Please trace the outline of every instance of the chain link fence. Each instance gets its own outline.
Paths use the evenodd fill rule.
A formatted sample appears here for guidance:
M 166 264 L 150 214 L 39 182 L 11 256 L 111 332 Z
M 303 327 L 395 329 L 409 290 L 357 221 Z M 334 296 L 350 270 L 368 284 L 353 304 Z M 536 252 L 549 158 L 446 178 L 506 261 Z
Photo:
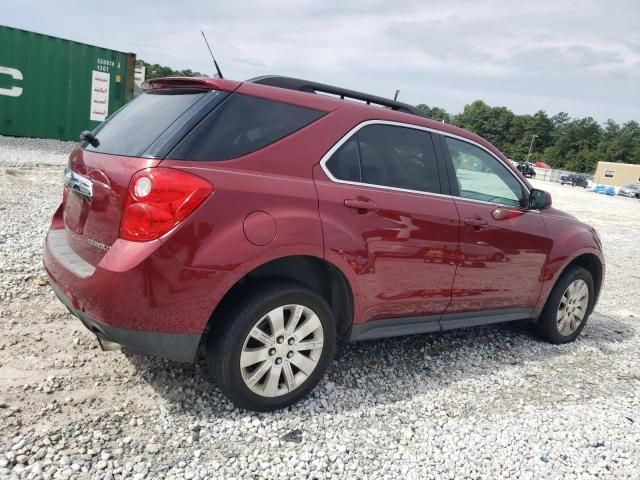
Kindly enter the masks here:
M 551 182 L 560 183 L 561 176 L 572 175 L 570 174 L 580 175 L 584 175 L 573 172 L 563 170 L 553 169 L 549 169 L 534 167 L 536 174 L 535 179 L 545 181 Z M 587 178 L 591 178 L 588 175 Z

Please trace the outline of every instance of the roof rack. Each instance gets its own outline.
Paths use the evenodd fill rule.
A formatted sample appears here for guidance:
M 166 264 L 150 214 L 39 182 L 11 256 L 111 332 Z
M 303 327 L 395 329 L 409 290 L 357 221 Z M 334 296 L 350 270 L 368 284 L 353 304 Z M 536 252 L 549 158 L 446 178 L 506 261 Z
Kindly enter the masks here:
M 419 116 L 426 117 L 425 112 L 411 105 L 404 103 L 360 92 L 306 80 L 274 75 L 269 75 L 252 78 L 246 81 L 248 82 L 311 93 L 327 94 L 334 95 L 342 99 L 350 99 L 362 101 L 368 105 L 381 106 L 394 110 Z

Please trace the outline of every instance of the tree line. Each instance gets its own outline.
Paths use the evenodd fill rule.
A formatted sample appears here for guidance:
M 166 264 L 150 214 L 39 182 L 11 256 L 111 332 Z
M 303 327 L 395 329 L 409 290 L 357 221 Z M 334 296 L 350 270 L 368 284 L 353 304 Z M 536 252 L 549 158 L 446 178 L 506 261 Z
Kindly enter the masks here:
M 145 66 L 146 68 L 145 79 L 148 80 L 156 78 L 160 78 L 173 76 L 194 77 L 202 77 L 207 75 L 199 72 L 195 72 L 190 69 L 180 70 L 175 70 L 169 67 L 156 64 L 150 64 L 141 59 L 136 60 L 136 66 Z
M 462 113 L 454 115 L 439 107 L 422 104 L 417 106 L 430 118 L 452 124 L 471 131 L 487 139 L 514 161 L 526 161 L 532 137 L 535 134 L 530 162 L 542 161 L 554 167 L 579 172 L 594 172 L 598 161 L 607 161 L 640 164 L 640 123 L 631 121 L 621 124 L 609 119 L 603 126 L 591 117 L 572 118 L 564 111 L 550 117 L 546 112 L 541 110 L 532 115 L 517 115 L 505 107 L 491 107 L 481 100 L 477 100 L 465 106 Z M 190 69 L 178 70 L 156 64 L 150 64 L 140 59 L 135 64 L 146 66 L 146 79 L 150 79 L 171 76 L 181 76 L 194 77 L 207 75 Z
M 572 118 L 564 111 L 550 117 L 546 112 L 541 110 L 532 115 L 517 115 L 505 107 L 491 107 L 481 100 L 477 100 L 465 106 L 462 113 L 453 116 L 440 107 L 430 107 L 424 104 L 417 105 L 430 118 L 452 124 L 471 131 L 485 138 L 502 151 L 509 158 L 516 161 L 525 161 L 529 150 L 532 138 L 535 135 L 530 162 L 542 161 L 556 168 L 579 172 L 594 172 L 598 161 L 604 161 L 640 164 L 640 124 L 635 121 L 629 121 L 623 124 L 610 120 L 601 125 L 591 117 Z

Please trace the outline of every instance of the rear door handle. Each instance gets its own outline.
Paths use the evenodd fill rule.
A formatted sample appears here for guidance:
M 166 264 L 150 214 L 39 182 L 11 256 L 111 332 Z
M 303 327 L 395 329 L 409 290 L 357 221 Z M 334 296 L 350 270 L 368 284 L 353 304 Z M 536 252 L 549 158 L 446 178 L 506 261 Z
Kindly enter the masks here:
M 347 208 L 351 208 L 356 209 L 361 213 L 365 213 L 366 211 L 377 210 L 378 208 L 376 203 L 366 198 L 355 198 L 353 199 L 345 199 L 344 204 Z
M 488 225 L 487 221 L 483 220 L 482 218 L 476 217 L 472 217 L 470 218 L 466 218 L 464 219 L 464 223 L 478 229 L 485 227 L 489 226 Z

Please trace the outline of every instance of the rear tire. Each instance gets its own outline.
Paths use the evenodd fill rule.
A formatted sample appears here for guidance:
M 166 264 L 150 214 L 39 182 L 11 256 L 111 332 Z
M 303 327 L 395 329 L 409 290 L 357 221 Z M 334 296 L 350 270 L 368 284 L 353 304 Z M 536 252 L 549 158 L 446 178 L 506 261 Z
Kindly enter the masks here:
M 256 283 L 246 286 L 253 293 L 244 298 L 221 320 L 226 324 L 210 335 L 207 351 L 207 360 L 210 371 L 219 387 L 237 407 L 254 411 L 272 411 L 289 406 L 308 394 L 319 382 L 333 357 L 336 339 L 335 322 L 328 303 L 315 292 L 298 283 L 287 281 L 273 281 L 268 283 Z
M 594 305 L 595 293 L 593 278 L 590 272 L 583 268 L 574 265 L 569 267 L 559 278 L 548 299 L 538 321 L 534 327 L 538 335 L 553 344 L 562 344 L 571 342 L 578 337 L 585 325 Z

